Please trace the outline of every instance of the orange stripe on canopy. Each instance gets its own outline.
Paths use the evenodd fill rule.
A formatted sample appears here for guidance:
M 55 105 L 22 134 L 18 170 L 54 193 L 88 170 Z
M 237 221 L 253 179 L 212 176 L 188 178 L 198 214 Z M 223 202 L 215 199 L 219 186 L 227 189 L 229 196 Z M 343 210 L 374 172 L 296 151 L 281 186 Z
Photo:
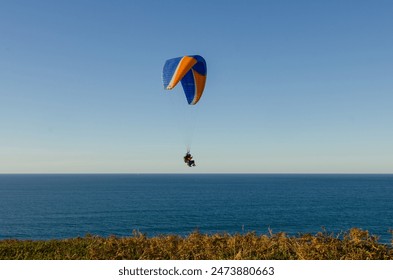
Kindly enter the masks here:
M 206 76 L 204 75 L 202 75 L 197 72 L 193 70 L 194 80 L 195 78 L 196 91 L 194 99 L 191 105 L 195 105 L 198 102 L 202 95 L 205 85 L 206 80 Z
M 197 62 L 197 60 L 191 57 L 185 56 L 184 56 L 177 67 L 177 68 L 167 88 L 167 89 L 171 89 L 174 88 L 177 84 L 187 73 Z

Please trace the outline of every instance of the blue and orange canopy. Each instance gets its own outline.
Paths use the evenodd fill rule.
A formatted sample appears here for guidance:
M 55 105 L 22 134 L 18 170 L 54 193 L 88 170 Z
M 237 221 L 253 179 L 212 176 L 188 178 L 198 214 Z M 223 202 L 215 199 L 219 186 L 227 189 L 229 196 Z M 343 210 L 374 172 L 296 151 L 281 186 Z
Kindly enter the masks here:
M 162 77 L 164 86 L 165 89 L 170 90 L 172 89 L 181 81 L 187 100 L 189 105 L 195 105 L 200 99 L 202 95 L 205 85 L 206 81 L 207 70 L 206 63 L 203 57 L 196 55 L 188 56 L 179 57 L 167 60 L 164 66 L 163 71 Z

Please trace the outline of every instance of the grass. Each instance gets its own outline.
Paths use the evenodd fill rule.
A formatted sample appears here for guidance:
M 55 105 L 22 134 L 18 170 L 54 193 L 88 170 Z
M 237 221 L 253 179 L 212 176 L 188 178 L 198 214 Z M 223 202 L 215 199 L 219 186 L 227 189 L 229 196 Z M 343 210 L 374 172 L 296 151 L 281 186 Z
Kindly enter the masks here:
M 257 260 L 265 259 L 270 260 L 393 260 L 393 239 L 391 245 L 382 244 L 378 242 L 378 237 L 370 235 L 368 231 L 353 228 L 347 232 L 337 235 L 321 232 L 315 235 L 307 234 L 291 237 L 283 233 L 264 235 L 258 235 L 252 232 L 243 234 L 216 234 L 210 235 L 194 232 L 185 237 L 174 235 L 163 235 L 150 238 L 143 234 L 135 231 L 131 237 L 121 237 L 111 236 L 106 238 L 97 236 L 89 236 L 70 239 L 41 241 L 21 240 L 0 240 L 0 259 L 5 260 L 118 260 L 126 259 L 143 260 Z

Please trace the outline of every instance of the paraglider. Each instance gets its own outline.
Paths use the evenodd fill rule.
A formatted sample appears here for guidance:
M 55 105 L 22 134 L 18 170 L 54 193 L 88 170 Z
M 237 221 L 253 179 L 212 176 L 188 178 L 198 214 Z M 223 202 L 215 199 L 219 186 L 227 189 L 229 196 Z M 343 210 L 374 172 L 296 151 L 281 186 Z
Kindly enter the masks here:
M 188 151 L 184 157 L 184 162 L 190 167 L 196 166 L 195 161 L 194 161 L 192 156 L 189 151 Z
M 196 105 L 201 98 L 205 87 L 207 72 L 206 61 L 202 56 L 196 55 L 192 55 L 188 56 L 184 56 L 170 59 L 165 62 L 163 69 L 162 77 L 164 88 L 167 90 L 172 90 L 180 82 L 181 82 L 186 98 L 189 105 Z M 193 160 L 189 150 L 184 157 L 184 162 L 190 167 L 196 166 L 194 160 Z

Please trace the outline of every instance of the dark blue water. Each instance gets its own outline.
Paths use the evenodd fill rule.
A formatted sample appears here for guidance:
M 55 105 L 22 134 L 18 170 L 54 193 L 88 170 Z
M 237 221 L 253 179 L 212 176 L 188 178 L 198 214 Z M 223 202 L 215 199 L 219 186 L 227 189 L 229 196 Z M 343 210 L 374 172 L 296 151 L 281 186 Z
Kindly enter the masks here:
M 274 232 L 284 231 L 292 235 L 300 233 L 315 233 L 325 228 L 329 232 L 339 233 L 354 227 L 358 227 L 380 237 L 380 242 L 389 243 L 393 236 L 388 231 L 393 227 L 393 175 L 215 175 L 0 175 L 0 238 L 37 239 L 68 238 L 89 234 L 106 236 L 111 235 L 124 236 L 131 235 L 133 230 L 138 230 L 150 236 L 167 233 L 186 235 L 197 229 L 204 233 L 227 232 L 231 233 L 253 231 L 263 234 L 268 233 L 269 228 Z

